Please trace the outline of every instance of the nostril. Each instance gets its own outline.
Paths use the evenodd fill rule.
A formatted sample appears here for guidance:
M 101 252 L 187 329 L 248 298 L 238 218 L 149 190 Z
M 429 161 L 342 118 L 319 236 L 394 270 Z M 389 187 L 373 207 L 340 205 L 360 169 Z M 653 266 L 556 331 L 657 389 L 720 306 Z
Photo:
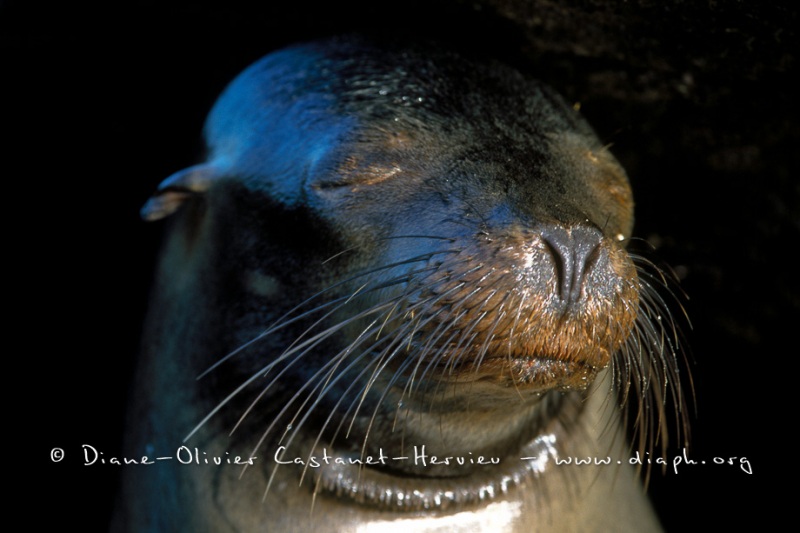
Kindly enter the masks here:
M 558 295 L 564 305 L 569 306 L 573 305 L 581 299 L 583 287 L 588 273 L 594 268 L 598 261 L 600 254 L 600 247 L 603 237 L 602 233 L 595 228 L 586 226 L 565 227 L 554 225 L 549 225 L 541 228 L 539 232 L 553 259 L 558 290 Z

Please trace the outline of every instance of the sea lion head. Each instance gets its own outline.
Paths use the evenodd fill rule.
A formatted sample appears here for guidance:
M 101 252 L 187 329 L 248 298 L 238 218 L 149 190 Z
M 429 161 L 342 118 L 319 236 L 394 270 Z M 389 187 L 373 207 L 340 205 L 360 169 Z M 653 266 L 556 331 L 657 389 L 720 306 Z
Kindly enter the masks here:
M 423 47 L 376 44 L 356 37 L 292 47 L 269 55 L 246 70 L 223 92 L 205 126 L 207 161 L 169 177 L 142 211 L 147 220 L 178 214 L 166 269 L 176 279 L 170 297 L 190 316 L 178 344 L 192 355 L 197 381 L 198 427 L 213 433 L 230 431 L 262 456 L 311 457 L 322 452 L 354 458 L 406 455 L 424 446 L 428 455 L 500 458 L 501 466 L 415 464 L 398 460 L 360 467 L 334 465 L 316 470 L 313 491 L 379 509 L 420 511 L 462 507 L 504 493 L 542 471 L 541 464 L 510 465 L 510 458 L 528 454 L 557 455 L 581 416 L 585 397 L 596 393 L 608 401 L 609 382 L 625 396 L 629 387 L 663 396 L 676 370 L 670 328 L 666 306 L 652 287 L 663 277 L 651 264 L 626 250 L 633 227 L 633 198 L 625 172 L 578 113 L 547 87 L 502 64 Z M 307 471 L 280 464 L 299 479 Z M 612 373 L 598 393 L 597 381 Z

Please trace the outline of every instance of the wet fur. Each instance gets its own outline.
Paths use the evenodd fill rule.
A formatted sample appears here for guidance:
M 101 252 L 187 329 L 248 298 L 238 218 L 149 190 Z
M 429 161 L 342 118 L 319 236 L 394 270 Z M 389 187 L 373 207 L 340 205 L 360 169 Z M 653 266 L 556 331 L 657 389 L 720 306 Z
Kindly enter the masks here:
M 205 134 L 210 150 L 207 161 L 168 180 L 143 212 L 150 219 L 172 216 L 139 377 L 139 389 L 156 391 L 134 401 L 131 447 L 175 448 L 185 437 L 192 446 L 222 454 L 230 448 L 264 459 L 235 482 L 240 472 L 167 470 L 162 476 L 174 498 L 122 504 L 118 527 L 267 530 L 340 529 L 392 519 L 422 520 L 419 511 L 438 517 L 523 502 L 509 529 L 530 527 L 533 513 L 542 530 L 603 530 L 608 513 L 616 530 L 657 528 L 637 483 L 626 473 L 514 465 L 526 446 L 547 457 L 608 454 L 613 442 L 625 449 L 615 412 L 636 402 L 634 448 L 649 451 L 666 440 L 666 412 L 673 410 L 683 428 L 684 402 L 677 362 L 681 341 L 671 310 L 676 305 L 674 281 L 644 255 L 626 252 L 632 229 L 632 201 L 625 174 L 579 116 L 547 88 L 497 64 L 464 60 L 456 54 L 347 39 L 307 45 L 274 54 L 247 71 L 212 111 Z M 363 458 L 384 447 L 396 454 L 420 443 L 437 455 L 481 454 L 504 458 L 502 469 L 418 467 L 307 469 L 273 465 L 272 455 L 279 445 L 287 446 L 286 457 L 309 457 L 325 446 L 343 456 Z M 559 264 L 560 252 L 592 263 L 573 285 L 562 279 L 575 265 Z M 123 502 L 153 488 L 153 478 L 127 479 Z M 619 483 L 608 495 L 586 489 Z M 253 113 L 250 100 L 270 102 Z M 150 514 L 135 519 L 138 504 Z

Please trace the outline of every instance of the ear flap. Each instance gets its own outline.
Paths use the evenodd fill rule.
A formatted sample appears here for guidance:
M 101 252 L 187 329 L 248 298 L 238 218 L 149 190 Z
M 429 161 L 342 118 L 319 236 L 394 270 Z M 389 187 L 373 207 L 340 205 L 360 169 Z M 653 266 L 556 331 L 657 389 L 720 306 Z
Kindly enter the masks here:
M 186 200 L 192 196 L 205 193 L 213 181 L 219 177 L 218 169 L 208 163 L 203 163 L 176 172 L 162 182 L 155 193 L 148 200 L 139 213 L 145 221 L 154 221 L 167 217 L 176 211 Z

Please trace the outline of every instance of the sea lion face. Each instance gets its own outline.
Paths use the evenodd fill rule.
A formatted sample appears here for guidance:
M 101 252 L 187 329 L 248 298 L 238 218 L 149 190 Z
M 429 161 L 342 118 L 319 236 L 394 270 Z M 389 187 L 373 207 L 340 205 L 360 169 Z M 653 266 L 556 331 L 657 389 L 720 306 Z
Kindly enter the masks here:
M 468 61 L 454 54 L 370 44 L 357 38 L 294 47 L 268 56 L 236 79 L 213 108 L 206 126 L 208 161 L 169 178 L 143 211 L 146 218 L 161 218 L 183 207 L 165 261 L 165 278 L 181 273 L 182 285 L 168 290 L 174 308 L 200 307 L 174 344 L 190 354 L 196 373 L 204 376 L 196 385 L 197 430 L 214 435 L 231 430 L 258 455 L 276 458 L 264 471 L 266 498 L 277 497 L 274 479 L 300 481 L 309 470 L 284 464 L 284 457 L 310 458 L 323 452 L 362 461 L 367 457 L 401 457 L 420 449 L 442 457 L 496 457 L 497 466 L 382 461 L 368 466 L 328 465 L 311 472 L 308 493 L 332 502 L 386 512 L 458 510 L 501 495 L 541 474 L 543 466 L 511 459 L 535 452 L 546 460 L 564 450 L 588 449 L 569 441 L 569 428 L 581 421 L 582 403 L 600 374 L 616 360 L 614 381 L 624 384 L 630 374 L 645 384 L 669 371 L 639 358 L 663 331 L 648 318 L 661 307 L 623 244 L 631 237 L 634 204 L 626 175 L 578 114 L 547 88 L 500 64 Z

